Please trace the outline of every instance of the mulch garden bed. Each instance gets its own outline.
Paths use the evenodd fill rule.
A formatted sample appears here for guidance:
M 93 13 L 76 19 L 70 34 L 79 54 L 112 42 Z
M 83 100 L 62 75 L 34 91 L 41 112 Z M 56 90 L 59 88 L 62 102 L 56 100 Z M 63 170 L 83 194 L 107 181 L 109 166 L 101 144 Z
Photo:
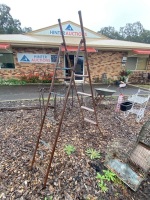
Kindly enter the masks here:
M 141 184 L 137 192 L 132 191 L 130 188 L 121 182 L 113 183 L 110 181 L 105 181 L 109 191 L 104 193 L 98 185 L 98 181 L 96 178 L 97 171 L 102 174 L 104 169 L 106 169 L 104 165 L 108 142 L 115 138 L 121 138 L 136 139 L 139 132 L 143 124 L 148 120 L 150 111 L 150 103 L 147 107 L 144 118 L 141 122 L 137 123 L 134 114 L 117 121 L 116 116 L 123 116 L 122 112 L 116 113 L 115 108 L 116 100 L 112 101 L 109 105 L 97 105 L 97 109 L 99 125 L 103 131 L 105 138 L 100 134 L 98 129 L 93 125 L 85 124 L 83 129 L 81 118 L 79 114 L 79 108 L 78 103 L 74 100 L 72 108 L 71 101 L 68 102 L 64 117 L 59 139 L 57 145 L 47 183 L 46 188 L 42 189 L 42 184 L 44 179 L 48 164 L 50 153 L 57 129 L 63 101 L 62 100 L 57 102 L 57 116 L 55 120 L 53 116 L 53 109 L 49 108 L 45 122 L 36 157 L 33 169 L 30 171 L 31 162 L 40 126 L 41 118 L 40 109 L 33 109 L 31 110 L 21 109 L 10 111 L 0 111 L 0 147 L 1 151 L 0 158 L 0 199 L 13 200 L 13 199 L 24 200 L 38 200 L 42 199 L 65 200 L 141 200 L 150 199 L 150 176 L 148 175 L 147 179 Z M 35 106 L 39 105 L 39 101 L 13 101 L 11 102 L 0 102 L 0 107 L 14 107 Z M 101 158 L 91 160 L 87 155 L 85 150 L 92 148 L 100 152 Z M 68 144 L 73 145 L 76 150 L 69 156 L 65 153 L 64 148 Z

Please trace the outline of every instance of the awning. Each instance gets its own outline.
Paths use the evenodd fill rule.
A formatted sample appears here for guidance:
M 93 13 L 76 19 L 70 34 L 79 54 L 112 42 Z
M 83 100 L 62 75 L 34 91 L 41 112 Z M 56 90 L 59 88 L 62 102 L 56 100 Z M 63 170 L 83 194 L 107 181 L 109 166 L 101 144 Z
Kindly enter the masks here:
M 149 55 L 150 54 L 150 50 L 133 50 L 134 53 L 139 54 L 144 54 Z
M 10 46 L 11 45 L 7 44 L 0 43 L 0 49 L 6 49 L 10 47 Z
M 72 46 L 67 46 L 67 51 L 77 51 L 78 49 L 78 47 Z M 87 52 L 97 52 L 96 49 L 95 49 L 91 47 L 87 47 Z M 84 51 L 84 47 L 82 47 L 81 46 L 80 51 Z M 63 46 L 61 50 L 64 51 L 65 51 L 65 49 Z

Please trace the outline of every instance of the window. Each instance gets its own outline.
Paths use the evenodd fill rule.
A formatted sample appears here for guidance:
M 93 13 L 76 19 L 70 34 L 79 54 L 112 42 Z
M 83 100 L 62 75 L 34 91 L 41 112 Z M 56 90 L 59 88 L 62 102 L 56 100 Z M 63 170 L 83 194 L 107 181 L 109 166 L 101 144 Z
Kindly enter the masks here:
M 139 58 L 135 57 L 128 57 L 127 60 L 126 65 L 126 69 L 131 70 L 145 70 L 146 68 L 147 62 L 147 58 L 145 57 L 137 57 Z
M 51 62 L 54 63 L 57 61 L 57 55 L 51 55 Z
M 0 53 L 0 69 L 4 69 L 2 68 L 6 69 L 4 68 L 8 69 L 6 68 L 10 69 L 15 68 L 14 62 L 13 55 L 12 53 Z
M 136 69 L 139 70 L 145 70 L 146 68 L 147 62 L 147 58 L 138 58 L 137 67 Z
M 136 68 L 137 61 L 137 57 L 128 57 L 127 60 L 126 65 L 126 69 L 131 70 L 135 70 Z

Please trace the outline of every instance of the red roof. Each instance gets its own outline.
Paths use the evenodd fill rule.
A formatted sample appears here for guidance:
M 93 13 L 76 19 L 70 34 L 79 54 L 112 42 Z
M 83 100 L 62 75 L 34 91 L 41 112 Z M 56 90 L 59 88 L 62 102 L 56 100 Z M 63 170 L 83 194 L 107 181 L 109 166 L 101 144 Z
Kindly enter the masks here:
M 0 43 L 0 49 L 6 49 L 10 47 L 10 46 L 11 45 L 7 44 Z
M 150 50 L 133 50 L 134 53 L 139 54 L 146 54 L 146 55 L 150 54 Z

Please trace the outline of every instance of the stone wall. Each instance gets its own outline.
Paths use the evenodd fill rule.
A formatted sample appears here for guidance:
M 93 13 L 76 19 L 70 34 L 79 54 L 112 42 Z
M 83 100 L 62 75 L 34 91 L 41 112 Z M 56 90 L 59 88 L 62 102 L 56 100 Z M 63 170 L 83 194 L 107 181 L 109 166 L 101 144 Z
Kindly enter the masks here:
M 146 70 L 148 71 L 134 71 L 130 76 L 128 81 L 132 83 L 139 84 L 150 84 L 150 70 Z

